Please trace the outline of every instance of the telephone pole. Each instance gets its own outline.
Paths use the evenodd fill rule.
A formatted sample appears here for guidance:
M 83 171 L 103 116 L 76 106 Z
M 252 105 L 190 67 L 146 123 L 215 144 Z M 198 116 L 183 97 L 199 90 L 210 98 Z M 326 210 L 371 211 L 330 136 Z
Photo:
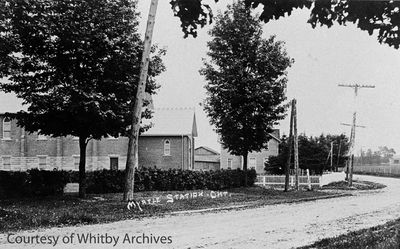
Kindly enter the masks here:
M 296 99 L 293 99 L 293 107 L 292 105 L 294 115 L 293 116 L 293 133 L 294 141 L 293 139 L 294 145 L 294 160 L 295 178 L 295 190 L 298 191 L 299 189 L 299 159 L 298 144 L 297 125 L 297 112 L 296 103 L 297 103 Z
M 330 160 L 330 169 L 332 173 L 333 170 L 333 148 L 334 142 L 331 142 L 330 157 L 331 155 Z
M 294 109 L 294 100 L 292 100 L 291 102 L 291 106 L 290 125 L 289 137 L 288 142 L 289 146 L 288 150 L 288 155 L 287 162 L 285 170 L 285 190 L 283 191 L 287 192 L 289 189 L 290 168 L 291 162 L 291 158 L 293 142 L 293 127 Z
M 338 151 L 337 162 L 335 170 L 335 172 L 338 172 L 338 169 L 340 161 L 341 146 L 341 138 L 339 141 Z
M 350 143 L 349 150 L 350 159 L 349 168 L 349 174 L 348 183 L 351 188 L 352 185 L 353 163 L 354 157 L 355 138 L 356 120 L 356 113 L 357 115 L 356 106 L 356 98 L 358 94 L 358 90 L 361 88 L 375 88 L 375 86 L 373 85 L 369 85 L 349 84 L 340 84 L 337 86 L 342 87 L 349 87 L 354 89 L 354 102 L 353 107 L 354 109 L 352 126 L 351 131 Z
M 362 128 L 366 128 L 365 126 L 359 125 L 354 125 L 355 123 L 355 112 L 353 115 L 353 124 L 341 123 L 341 125 L 347 126 L 351 126 L 350 144 L 348 154 L 349 160 L 347 161 L 346 178 L 349 182 L 349 186 L 352 186 L 353 166 L 354 162 L 354 149 L 352 154 L 351 146 L 355 144 L 355 131 L 356 127 Z

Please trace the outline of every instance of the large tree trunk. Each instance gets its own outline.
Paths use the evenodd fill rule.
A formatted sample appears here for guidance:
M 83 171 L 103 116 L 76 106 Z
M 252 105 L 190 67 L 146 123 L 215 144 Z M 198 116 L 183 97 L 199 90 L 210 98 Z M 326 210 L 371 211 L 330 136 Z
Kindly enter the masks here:
M 245 175 L 244 178 L 244 186 L 247 187 L 248 185 L 247 173 L 248 159 L 248 153 L 245 153 L 243 156 L 243 170 Z
M 79 197 L 82 198 L 86 198 L 86 173 L 85 169 L 86 163 L 86 149 L 87 143 L 86 139 L 88 138 L 80 136 L 79 139 L 80 154 L 79 169 Z
M 139 133 L 140 126 L 140 122 L 145 91 L 148 72 L 149 58 L 151 47 L 153 31 L 158 0 L 151 0 L 151 3 L 148 18 L 147 25 L 144 42 L 144 48 L 142 56 L 141 66 L 141 70 L 137 92 L 132 113 L 132 124 L 130 132 L 128 136 L 129 140 L 127 156 L 126 169 L 125 187 L 123 199 L 124 201 L 128 201 L 133 199 L 134 187 L 134 173 L 136 165 L 134 164 L 138 162 L 136 157 L 137 153 L 136 154 Z

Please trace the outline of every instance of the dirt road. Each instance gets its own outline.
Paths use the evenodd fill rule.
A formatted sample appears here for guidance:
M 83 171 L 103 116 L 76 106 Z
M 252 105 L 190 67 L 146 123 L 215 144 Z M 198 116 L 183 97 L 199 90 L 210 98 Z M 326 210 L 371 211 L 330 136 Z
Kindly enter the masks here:
M 60 236 L 56 245 L 48 245 L 44 248 L 71 248 L 77 245 L 81 248 L 111 248 L 115 244 L 117 248 L 280 248 L 291 248 L 309 244 L 322 238 L 335 236 L 352 231 L 377 225 L 396 218 L 400 217 L 400 179 L 365 176 L 354 176 L 357 178 L 386 184 L 387 188 L 374 191 L 360 191 L 354 196 L 320 200 L 302 203 L 284 204 L 244 210 L 209 213 L 168 216 L 164 218 L 148 218 L 141 220 L 124 221 L 107 224 L 76 227 L 55 228 L 37 231 L 23 232 L 12 235 L 9 239 L 14 241 L 19 236 L 23 237 L 32 236 Z M 76 236 L 86 235 L 90 233 L 95 237 L 107 234 L 108 240 L 104 237 L 102 242 L 92 240 L 92 243 L 79 243 Z M 1 234 L 0 239 L 0 247 L 14 248 L 21 247 L 22 244 L 10 244 L 7 240 L 7 234 Z M 148 240 L 153 239 L 153 245 L 145 244 L 129 243 L 133 236 L 140 236 L 139 243 L 143 240 L 143 232 Z M 162 245 L 154 242 L 154 237 L 167 236 L 173 243 Z M 32 243 L 28 246 L 43 247 L 43 244 Z M 52 239 L 47 237 L 43 241 L 50 243 Z M 66 241 L 72 237 L 72 243 Z M 171 241 L 164 240 L 165 244 Z M 61 242 L 64 237 L 65 243 Z M 110 237 L 114 235 L 114 240 Z

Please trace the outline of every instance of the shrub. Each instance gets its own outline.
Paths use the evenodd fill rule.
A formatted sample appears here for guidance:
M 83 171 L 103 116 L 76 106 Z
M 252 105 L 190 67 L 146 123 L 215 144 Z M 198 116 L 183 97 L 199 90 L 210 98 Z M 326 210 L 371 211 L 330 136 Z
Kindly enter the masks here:
M 164 191 L 201 189 L 218 190 L 240 187 L 244 186 L 244 178 L 245 172 L 239 169 L 233 170 L 220 170 L 203 172 L 177 169 L 162 170 L 158 168 L 143 168 L 135 171 L 135 192 L 146 191 Z M 78 172 L 68 171 L 48 171 L 33 169 L 26 172 L 18 172 L 0 171 L 0 199 L 28 196 L 37 196 L 58 195 L 62 194 L 63 189 L 68 182 L 78 182 Z M 95 171 L 87 172 L 87 193 L 112 193 L 123 192 L 125 179 L 125 171 L 106 170 Z M 249 186 L 254 184 L 256 177 L 256 171 L 253 169 L 247 171 L 248 182 Z

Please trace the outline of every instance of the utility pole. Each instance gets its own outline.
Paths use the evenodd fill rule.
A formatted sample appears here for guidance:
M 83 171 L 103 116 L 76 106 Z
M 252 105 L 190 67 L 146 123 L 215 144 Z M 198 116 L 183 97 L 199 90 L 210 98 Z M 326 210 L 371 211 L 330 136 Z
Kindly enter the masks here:
M 353 113 L 353 124 L 341 123 L 341 125 L 347 126 L 351 126 L 350 143 L 348 154 L 348 158 L 349 158 L 346 164 L 347 164 L 346 171 L 346 180 L 350 181 L 349 182 L 349 186 L 352 186 L 353 166 L 354 164 L 354 147 L 352 148 L 351 146 L 355 144 L 355 131 L 356 127 L 365 128 L 367 127 L 360 125 L 354 125 L 356 121 L 355 118 L 355 113 Z M 352 150 L 353 148 L 353 152 Z
M 291 162 L 291 158 L 293 142 L 293 124 L 294 110 L 293 108 L 294 104 L 294 100 L 292 100 L 291 103 L 291 107 L 290 124 L 290 128 L 288 142 L 289 147 L 288 148 L 288 157 L 286 165 L 285 174 L 285 190 L 283 191 L 287 192 L 289 189 L 290 168 Z
M 330 160 L 330 170 L 333 171 L 333 142 L 331 142 L 330 157 L 331 155 Z
M 338 170 L 338 168 L 340 160 L 341 146 L 341 140 L 340 138 L 339 143 L 338 149 L 337 164 L 335 170 L 336 173 Z
M 134 185 L 134 172 L 138 162 L 137 158 L 138 142 L 140 125 L 141 113 L 142 113 L 143 101 L 145 94 L 146 83 L 148 74 L 149 59 L 152 41 L 156 13 L 158 4 L 158 0 L 151 0 L 145 35 L 144 40 L 144 47 L 142 56 L 140 74 L 138 86 L 135 100 L 134 105 L 132 111 L 132 125 L 128 135 L 129 139 L 126 166 L 125 186 L 123 200 L 128 201 L 133 199 Z
M 293 111 L 293 127 L 294 145 L 294 160 L 295 178 L 295 188 L 297 192 L 299 189 L 299 164 L 298 145 L 297 126 L 297 116 L 296 99 L 293 99 L 293 107 L 292 105 Z
M 350 157 L 349 170 L 349 176 L 348 183 L 351 188 L 352 184 L 353 165 L 354 155 L 355 139 L 356 119 L 356 112 L 357 114 L 356 107 L 356 99 L 358 92 L 359 88 L 375 88 L 375 86 L 371 85 L 348 84 L 347 84 L 340 84 L 337 86 L 344 87 L 349 87 L 354 88 L 354 104 L 353 109 L 354 107 L 353 120 L 351 132 L 350 144 L 349 153 Z

